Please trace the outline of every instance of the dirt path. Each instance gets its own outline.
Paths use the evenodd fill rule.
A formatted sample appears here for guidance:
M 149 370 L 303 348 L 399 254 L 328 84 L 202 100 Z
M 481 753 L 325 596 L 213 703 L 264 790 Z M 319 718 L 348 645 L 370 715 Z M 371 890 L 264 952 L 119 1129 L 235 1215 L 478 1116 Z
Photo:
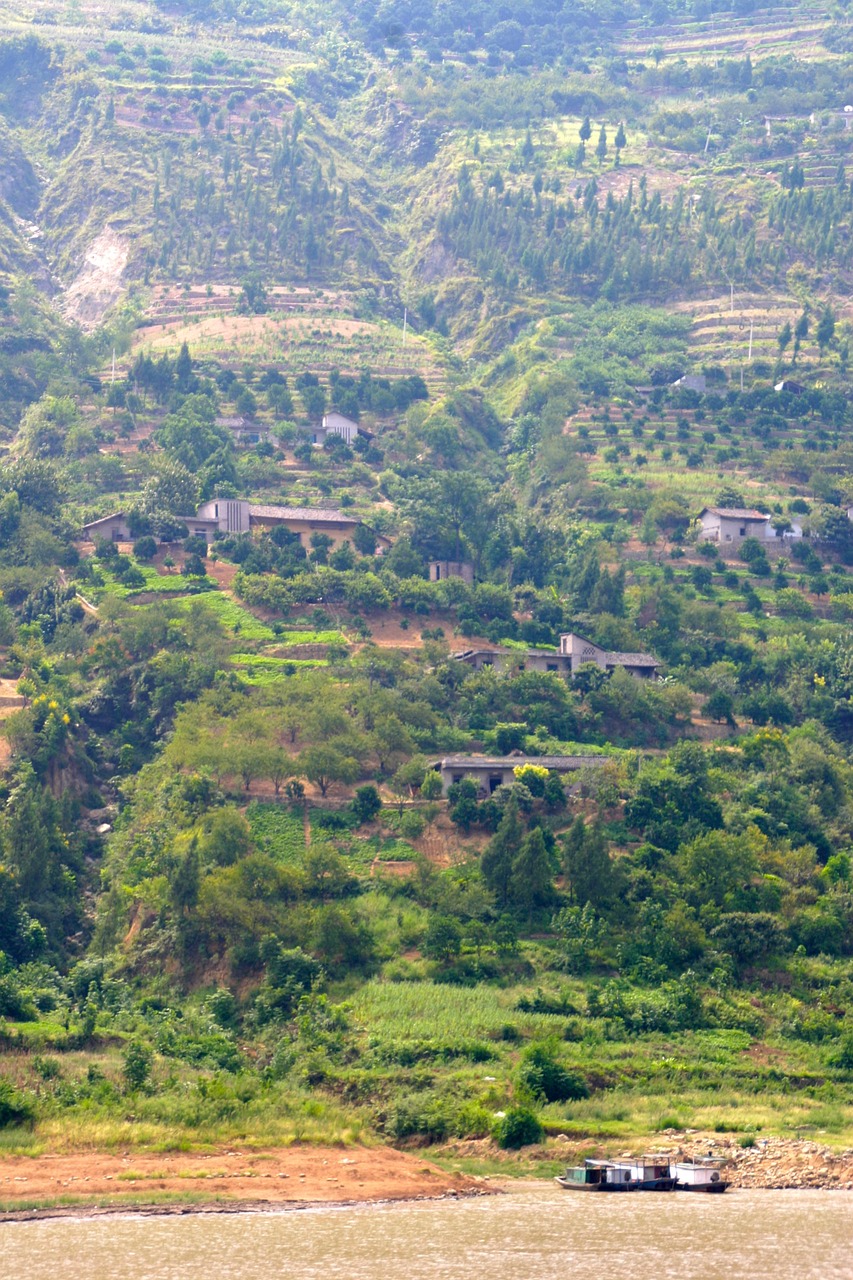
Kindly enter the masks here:
M 298 1146 L 248 1153 L 230 1149 L 212 1154 L 175 1153 L 166 1155 L 89 1153 L 0 1158 L 0 1220 L 18 1213 L 16 1202 L 29 1208 L 41 1201 L 53 1202 L 73 1200 L 84 1205 L 142 1205 L 175 1196 L 264 1204 L 362 1202 L 436 1196 L 474 1191 L 480 1185 L 477 1180 L 442 1171 L 418 1156 L 386 1148 L 325 1148 Z

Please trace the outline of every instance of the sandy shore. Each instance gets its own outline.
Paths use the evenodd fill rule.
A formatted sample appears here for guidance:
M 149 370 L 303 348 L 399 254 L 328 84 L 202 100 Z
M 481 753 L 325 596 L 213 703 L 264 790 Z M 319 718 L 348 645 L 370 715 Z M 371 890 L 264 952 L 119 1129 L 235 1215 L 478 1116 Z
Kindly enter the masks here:
M 327 1148 L 296 1146 L 289 1148 L 247 1152 L 230 1149 L 211 1154 L 174 1153 L 162 1155 L 85 1152 L 73 1154 L 7 1157 L 0 1159 L 0 1221 L 69 1214 L 98 1213 L 132 1209 L 166 1213 L 297 1208 L 310 1205 L 373 1202 L 487 1192 L 489 1186 L 480 1180 L 442 1171 L 418 1155 L 385 1148 Z

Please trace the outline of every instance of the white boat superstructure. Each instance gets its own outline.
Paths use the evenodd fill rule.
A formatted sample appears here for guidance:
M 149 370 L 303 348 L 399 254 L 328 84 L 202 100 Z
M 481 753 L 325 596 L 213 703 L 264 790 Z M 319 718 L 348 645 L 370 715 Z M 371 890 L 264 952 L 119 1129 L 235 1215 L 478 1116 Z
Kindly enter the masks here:
M 729 1184 L 722 1176 L 723 1159 L 715 1157 L 706 1157 L 697 1159 L 683 1160 L 670 1163 L 670 1172 L 675 1181 L 675 1189 L 688 1191 L 720 1194 L 726 1190 Z

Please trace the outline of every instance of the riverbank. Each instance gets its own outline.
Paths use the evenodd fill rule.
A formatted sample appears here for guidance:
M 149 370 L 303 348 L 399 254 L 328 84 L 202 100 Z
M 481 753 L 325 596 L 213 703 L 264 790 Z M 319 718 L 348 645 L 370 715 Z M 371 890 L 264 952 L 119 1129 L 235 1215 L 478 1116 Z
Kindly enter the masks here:
M 232 1149 L 211 1153 L 130 1154 L 93 1152 L 0 1158 L 0 1222 L 68 1213 L 78 1215 L 120 1210 L 159 1212 L 221 1212 L 430 1198 L 488 1192 L 488 1183 L 461 1173 L 443 1170 L 418 1155 L 387 1148 L 291 1146 L 287 1148 L 247 1152 Z
M 674 1158 L 696 1158 L 712 1154 L 727 1160 L 725 1176 L 734 1188 L 766 1190 L 796 1189 L 853 1190 L 853 1147 L 837 1151 L 815 1141 L 756 1136 L 753 1146 L 743 1147 L 741 1138 L 694 1132 L 662 1134 L 659 1140 L 628 1148 L 609 1143 L 598 1144 L 591 1140 L 572 1140 L 562 1135 L 537 1147 L 528 1147 L 517 1153 L 499 1152 L 489 1140 L 469 1140 L 445 1145 L 433 1154 L 448 1170 L 478 1176 L 495 1185 L 511 1183 L 517 1177 L 548 1177 L 560 1167 L 580 1163 L 587 1157 L 620 1157 L 652 1151 Z

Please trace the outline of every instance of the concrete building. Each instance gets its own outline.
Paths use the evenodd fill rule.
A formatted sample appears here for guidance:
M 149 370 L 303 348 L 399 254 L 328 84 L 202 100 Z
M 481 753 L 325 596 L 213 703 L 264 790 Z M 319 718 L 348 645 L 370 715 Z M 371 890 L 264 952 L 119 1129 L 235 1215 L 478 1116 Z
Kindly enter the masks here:
M 132 540 L 125 513 L 120 511 L 84 524 L 82 531 L 85 540 L 90 541 L 97 539 L 102 539 L 109 542 L 122 542 Z
M 329 436 L 338 436 L 351 446 L 358 435 L 369 441 L 374 438 L 373 433 L 337 411 L 333 410 L 323 416 L 322 422 L 319 426 L 312 428 L 312 443 L 320 448 Z
M 700 513 L 698 517 L 700 540 L 720 543 L 737 543 L 748 537 L 764 541 L 775 537 L 770 515 L 751 509 L 706 507 Z
M 216 424 L 227 429 L 237 447 L 251 447 L 263 442 L 269 441 L 271 432 L 268 424 L 255 422 L 239 416 L 235 417 L 220 417 L 216 418 Z
M 287 527 L 308 549 L 312 533 L 323 533 L 328 535 L 336 546 L 350 540 L 359 521 L 335 509 L 295 508 L 273 505 L 251 504 L 246 500 L 224 499 L 213 499 L 199 506 L 197 516 L 213 522 L 209 540 L 218 532 L 237 534 L 249 532 L 257 528 L 267 530 L 282 526 Z
M 469 585 L 473 585 L 474 579 L 474 572 L 473 565 L 469 562 L 451 561 L 447 560 L 441 561 L 437 560 L 430 563 L 429 568 L 430 581 L 440 581 L 449 578 L 459 578 Z
M 696 392 L 701 395 L 706 394 L 706 378 L 704 374 L 687 374 L 674 381 L 671 386 L 675 388 L 680 388 Z
M 515 769 L 529 765 L 543 767 L 561 774 L 575 772 L 585 768 L 596 768 L 606 764 L 608 758 L 603 756 L 546 756 L 536 757 L 519 754 L 502 757 L 451 755 L 433 763 L 433 767 L 440 773 L 445 796 L 451 785 L 470 778 L 477 786 L 479 795 L 483 797 L 490 795 L 500 786 L 511 784 L 516 780 Z
M 571 658 L 554 651 L 530 649 L 525 651 L 505 648 L 469 649 L 453 655 L 454 659 L 479 671 L 491 666 L 500 671 L 512 669 L 531 671 L 551 672 L 567 676 L 571 674 Z
M 576 633 L 565 633 L 560 636 L 560 653 L 569 659 L 571 676 L 575 674 L 580 666 L 586 663 L 594 663 L 603 670 L 610 673 L 620 667 L 637 678 L 651 678 L 655 676 L 660 666 L 659 661 L 651 655 L 639 652 L 635 653 L 608 651 L 586 638 Z

